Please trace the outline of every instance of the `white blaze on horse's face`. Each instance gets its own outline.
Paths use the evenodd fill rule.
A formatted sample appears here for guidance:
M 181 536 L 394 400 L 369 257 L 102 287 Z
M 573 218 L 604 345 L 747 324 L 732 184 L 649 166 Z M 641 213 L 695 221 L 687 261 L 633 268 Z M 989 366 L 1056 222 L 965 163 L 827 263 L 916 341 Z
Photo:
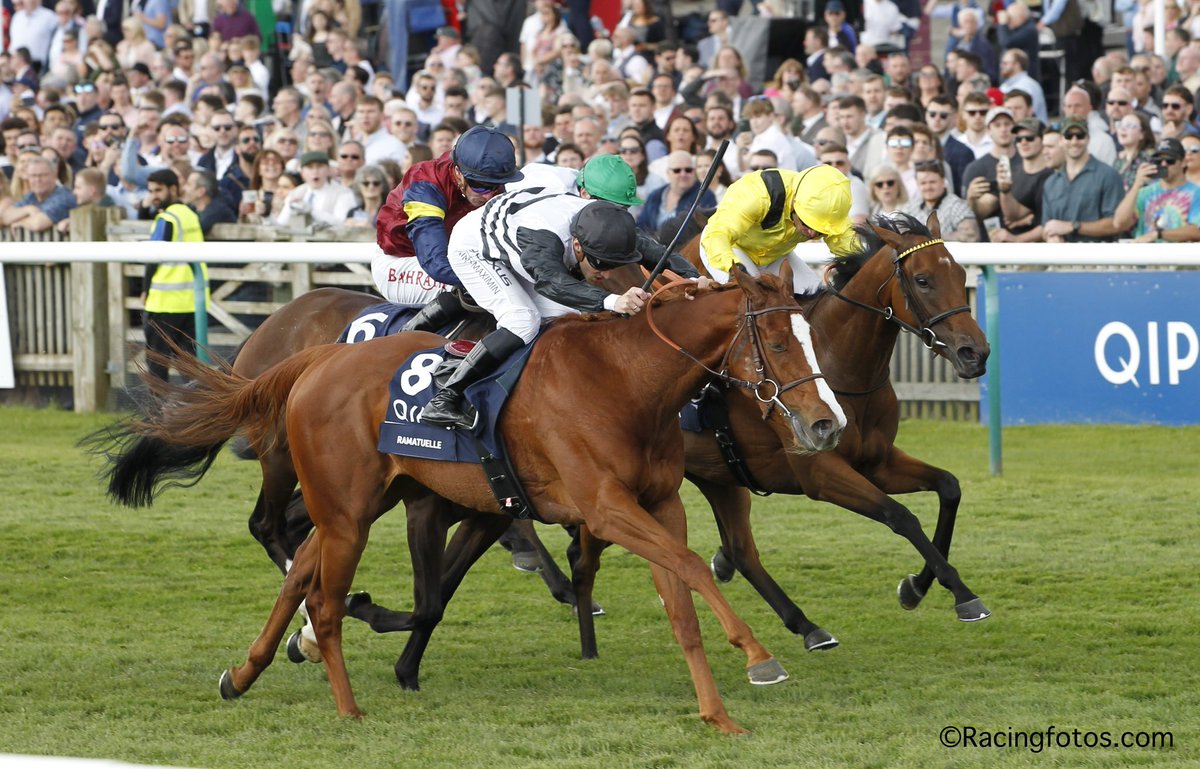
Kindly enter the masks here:
M 814 374 L 820 374 L 820 369 L 812 340 L 811 327 L 799 312 L 794 312 L 790 314 L 793 333 L 800 343 L 806 360 Z M 819 378 L 814 381 L 821 398 L 837 418 L 837 426 L 839 430 L 844 429 L 847 423 L 846 417 L 832 390 L 824 378 Z

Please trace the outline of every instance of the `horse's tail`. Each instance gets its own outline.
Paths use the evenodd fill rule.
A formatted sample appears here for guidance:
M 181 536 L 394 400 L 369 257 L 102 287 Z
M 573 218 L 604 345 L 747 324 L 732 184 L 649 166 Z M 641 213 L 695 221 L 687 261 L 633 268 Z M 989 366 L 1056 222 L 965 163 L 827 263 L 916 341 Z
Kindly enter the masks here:
M 212 368 L 189 355 L 180 355 L 171 362 L 183 376 L 195 380 L 185 386 L 173 385 L 145 376 L 153 394 L 143 408 L 143 414 L 91 435 L 82 442 L 106 458 L 109 464 L 101 476 L 107 480 L 109 497 L 130 507 L 149 506 L 158 492 L 172 486 L 192 486 L 206 474 L 226 441 L 241 428 L 252 444 L 275 439 L 277 428 L 286 407 L 287 398 L 296 381 L 313 363 L 328 354 L 326 346 L 307 349 L 272 368 L 253 381 L 227 371 Z

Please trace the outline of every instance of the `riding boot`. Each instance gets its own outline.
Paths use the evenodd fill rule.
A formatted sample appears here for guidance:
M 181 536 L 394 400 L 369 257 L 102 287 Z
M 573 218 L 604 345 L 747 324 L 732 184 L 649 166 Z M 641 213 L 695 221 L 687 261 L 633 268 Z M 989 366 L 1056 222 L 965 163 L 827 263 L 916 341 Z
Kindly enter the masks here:
M 440 294 L 419 310 L 419 312 L 402 327 L 402 331 L 425 331 L 437 333 L 445 327 L 465 317 L 467 311 L 454 293 L 446 291 Z
M 452 374 L 442 390 L 433 397 L 423 410 L 420 419 L 421 423 L 442 427 L 471 429 L 474 424 L 474 415 L 465 415 L 462 399 L 467 387 L 494 372 L 501 363 L 526 344 L 521 338 L 506 329 L 501 328 L 489 334 L 466 356 Z

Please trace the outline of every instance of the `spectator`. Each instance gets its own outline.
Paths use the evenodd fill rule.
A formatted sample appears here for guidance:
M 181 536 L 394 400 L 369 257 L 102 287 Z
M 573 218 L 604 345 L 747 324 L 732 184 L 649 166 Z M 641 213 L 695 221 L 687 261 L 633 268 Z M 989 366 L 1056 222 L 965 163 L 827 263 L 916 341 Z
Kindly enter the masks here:
M 383 105 L 377 97 L 365 96 L 359 99 L 356 109 L 355 117 L 358 129 L 352 132 L 355 140 L 360 142 L 365 149 L 366 162 L 373 163 L 386 158 L 399 160 L 403 158 L 407 148 L 404 143 L 391 133 L 383 125 Z
M 567 142 L 559 145 L 555 155 L 555 165 L 576 170 L 580 170 L 583 166 L 584 162 L 584 154 L 582 149 L 577 145 L 571 142 Z
M 301 172 L 304 183 L 290 193 L 278 217 L 277 224 L 282 227 L 289 227 L 294 217 L 310 215 L 314 225 L 342 226 L 356 203 L 352 192 L 339 183 L 330 183 L 329 157 L 323 153 L 309 152 L 301 157 Z
M 998 14 L 998 24 L 996 29 L 1000 50 L 1019 50 L 1024 53 L 1027 64 L 1024 68 L 1035 81 L 1040 81 L 1040 44 L 1037 23 L 1031 16 L 1029 6 L 1020 0 L 1015 0 L 1008 4 L 1006 8 Z
M 1149 119 L 1144 113 L 1131 112 L 1116 121 L 1115 126 L 1120 151 L 1113 167 L 1122 177 L 1123 189 L 1126 193 L 1133 185 L 1138 168 L 1151 162 L 1150 152 L 1155 145 L 1154 136 Z
M 1089 153 L 1089 126 L 1086 118 L 1070 117 L 1063 120 L 1061 126 L 1065 158 L 1064 166 L 1048 178 L 1044 185 L 1042 218 L 1043 236 L 1047 242 L 1082 241 L 1092 242 L 1113 240 L 1122 230 L 1116 228 L 1113 216 L 1123 195 L 1121 178 L 1113 168 Z
M 278 152 L 264 148 L 255 158 L 250 175 L 250 185 L 248 189 L 256 192 L 253 201 L 239 202 L 239 212 L 243 217 L 256 217 L 259 221 L 270 218 L 279 181 L 284 174 L 285 162 Z
M 883 160 L 886 137 L 882 130 L 870 126 L 866 121 L 866 106 L 862 98 L 857 96 L 845 96 L 837 101 L 837 111 L 839 126 L 845 133 L 846 147 L 849 152 L 852 167 L 859 171 L 869 172 Z
M 590 115 L 578 118 L 574 121 L 573 136 L 573 142 L 587 160 L 596 154 L 602 133 L 602 127 L 599 119 Z
M 213 225 L 220 223 L 235 223 L 238 218 L 236 208 L 227 201 L 219 192 L 219 186 L 216 178 L 210 171 L 197 170 L 190 173 L 182 193 L 182 200 L 197 212 L 203 234 L 208 237 Z
M 1182 86 L 1177 84 L 1167 88 L 1162 97 L 1162 138 L 1178 138 L 1189 132 L 1194 132 L 1195 126 L 1193 119 L 1194 106 L 1192 93 Z
M 105 173 L 95 168 L 85 168 L 76 175 L 73 190 L 76 201 L 76 207 L 91 205 L 102 207 L 110 207 L 115 205 L 113 199 L 107 194 Z M 59 222 L 58 227 L 59 231 L 65 234 L 69 231 L 69 217 Z
M 902 49 L 907 45 L 902 33 L 906 19 L 895 3 L 890 0 L 864 0 L 862 7 L 863 17 L 863 32 L 860 44 L 873 46 L 887 45 Z
M 435 125 L 441 121 L 444 114 L 444 110 L 437 93 L 438 87 L 436 78 L 427 70 L 420 70 L 413 78 L 413 85 L 406 99 L 408 106 L 416 113 L 418 121 L 428 126 Z
M 283 206 L 288 196 L 304 182 L 298 174 L 284 172 L 279 178 L 271 203 L 269 214 L 269 221 L 273 223 L 277 222 L 283 210 Z
M 1188 181 L 1194 184 L 1200 184 L 1200 136 L 1192 135 L 1187 135 L 1179 139 L 1185 151 L 1184 168 Z
M 459 133 L 455 128 L 446 123 L 440 123 L 431 130 L 429 145 L 433 157 L 439 157 L 452 149 L 454 143 Z
M 245 8 L 239 0 L 216 0 L 218 12 L 212 23 L 212 29 L 225 40 L 231 40 L 248 36 L 260 38 L 261 34 L 257 20 L 254 15 Z
M 997 188 L 1005 225 L 990 232 L 989 237 L 994 242 L 1033 242 L 1043 240 L 1040 224 L 1045 182 L 1053 172 L 1043 151 L 1042 138 L 1044 127 L 1035 117 L 1017 121 L 1014 131 L 1014 135 L 1017 157 L 1013 159 L 1010 173 L 1002 166 L 997 169 Z
M 649 172 L 645 148 L 639 135 L 629 132 L 620 137 L 618 155 L 632 168 L 637 186 L 637 197 L 644 200 L 657 189 L 666 185 L 668 181 L 657 175 Z M 636 219 L 641 210 L 641 206 L 635 206 L 629 209 L 631 214 Z
M 685 116 L 672 119 L 665 133 L 667 142 L 668 152 L 685 152 L 693 157 L 702 147 L 702 137 L 699 130 L 691 120 Z M 664 178 L 668 176 L 666 156 L 648 164 L 650 172 Z
M 306 122 L 306 135 L 303 151 L 317 151 L 324 152 L 331 157 L 337 156 L 338 138 L 330 122 L 322 118 L 308 118 Z
M 272 113 L 278 125 L 293 130 L 298 134 L 303 132 L 303 118 L 301 112 L 304 103 L 303 98 L 298 90 L 289 86 L 280 89 L 272 101 Z
M 818 159 L 821 164 L 831 166 L 847 177 L 850 183 L 851 199 L 851 206 L 849 210 L 849 217 L 854 224 L 861 224 L 865 222 L 869 213 L 870 203 L 870 196 L 869 191 L 862 179 L 853 173 L 849 153 L 846 147 L 837 143 L 827 143 L 819 148 Z
M 256 159 L 262 149 L 262 143 L 257 131 L 252 125 L 245 125 L 238 128 L 235 150 L 236 162 L 232 163 L 219 181 L 219 193 L 233 210 L 240 209 L 244 192 L 252 189 L 252 180 Z
M 457 66 L 456 61 L 458 53 L 462 46 L 461 36 L 458 30 L 452 26 L 443 26 L 436 30 L 436 42 L 430 53 L 439 56 L 447 70 Z
M 1065 144 L 1061 133 L 1055 128 L 1048 128 L 1043 135 L 1042 140 L 1044 158 L 1048 167 L 1054 171 L 1061 170 L 1065 164 Z
M 39 0 L 14 0 L 14 10 L 9 28 L 8 45 L 8 52 L 15 55 L 22 48 L 26 49 L 33 62 L 44 68 L 50 63 L 49 54 L 52 39 L 58 27 L 57 19 L 55 13 L 42 5 Z M 17 72 L 18 78 L 22 74 Z
M 656 160 L 667 153 L 665 135 L 655 120 L 654 105 L 654 97 L 648 89 L 637 89 L 630 94 L 628 101 L 630 124 L 638 130 L 648 161 Z M 656 81 L 662 80 L 666 78 L 656 78 Z
M 737 141 L 741 172 L 746 173 L 750 155 L 757 150 L 767 149 L 772 151 L 777 159 L 777 167 L 789 170 L 797 170 L 796 156 L 790 141 L 783 133 L 775 119 L 775 114 L 770 101 L 765 98 L 756 98 L 747 103 L 743 113 L 749 122 L 751 131 L 738 135 Z
M 172 7 L 171 0 L 144 0 L 140 7 L 132 10 L 134 17 L 142 23 L 145 35 L 155 47 L 161 49 L 165 44 L 165 33 L 172 15 Z M 30 2 L 35 0 L 26 0 Z
M 418 119 L 416 113 L 406 106 L 395 109 L 388 117 L 385 109 L 385 115 L 388 121 L 387 125 L 392 136 L 407 148 L 418 142 Z
M 25 176 L 29 191 L 0 213 L 0 226 L 21 228 L 31 232 L 40 232 L 48 230 L 69 217 L 70 209 L 76 207 L 76 199 L 71 190 L 58 182 L 54 163 L 38 154 L 25 160 L 24 166 Z
M 967 167 L 964 174 L 965 199 L 981 221 L 1002 216 L 997 190 L 997 163 L 1010 164 L 1015 153 L 1012 138 L 1014 123 L 1011 112 L 1002 107 L 993 107 L 985 117 L 987 128 L 991 143 L 988 153 L 978 158 Z M 988 226 L 988 231 L 1005 224 L 1001 218 Z
M 912 129 L 905 125 L 896 125 L 887 131 L 885 163 L 895 172 L 899 174 L 906 193 L 906 197 L 915 197 L 917 193 L 913 155 L 914 135 Z M 869 176 L 874 177 L 873 173 Z
M 661 226 L 673 218 L 688 211 L 699 194 L 700 198 L 699 205 L 708 208 L 715 207 L 717 202 L 711 191 L 705 190 L 701 194 L 700 183 L 696 176 L 695 156 L 684 151 L 674 151 L 666 157 L 668 175 L 667 185 L 657 189 L 649 195 L 637 220 L 638 226 L 647 233 L 655 234 Z
M 891 213 L 898 210 L 910 200 L 905 185 L 896 169 L 885 164 L 877 167 L 868 180 L 869 195 L 871 204 L 869 213 L 872 217 Z
M 1068 90 L 1063 99 L 1062 111 L 1064 118 L 1086 121 L 1088 125 L 1089 140 L 1088 155 L 1108 165 L 1112 165 L 1116 158 L 1116 149 L 1113 139 L 1108 133 L 1108 122 L 1095 110 L 1099 99 L 1098 89 L 1086 88 L 1081 83 L 1077 83 Z
M 238 131 L 238 124 L 228 112 L 223 111 L 213 117 L 209 126 L 213 132 L 215 144 L 197 160 L 196 164 L 198 168 L 212 172 L 216 178 L 223 178 L 236 159 L 236 154 Z
M 824 59 L 828 46 L 828 30 L 823 24 L 817 24 L 806 28 L 803 44 L 804 51 L 806 58 L 806 74 L 809 82 L 814 83 L 818 80 L 829 78 L 829 74 L 824 65 Z
M 730 15 L 718 7 L 708 12 L 707 25 L 709 35 L 701 39 L 698 44 L 698 58 L 696 63 L 703 68 L 709 68 L 712 64 L 717 52 L 730 44 Z
M 710 189 L 719 205 L 733 179 L 723 162 L 713 179 Z M 696 155 L 697 169 L 697 178 L 703 179 L 707 176 L 710 166 L 715 159 L 716 151 L 711 149 L 703 149 Z
M 1039 82 L 1029 74 L 1029 60 L 1027 55 L 1023 50 L 1013 48 L 1004 52 L 1000 62 L 1000 75 L 1002 79 L 999 89 L 1006 94 L 1015 89 L 1019 89 L 1029 94 L 1032 100 L 1034 116 L 1044 122 L 1048 120 L 1047 108 L 1043 89 Z
M 1143 164 L 1137 169 L 1134 182 L 1118 206 L 1114 215 L 1114 228 L 1123 233 L 1132 227 L 1135 242 L 1200 242 L 1200 187 L 1186 179 L 1185 150 L 1179 139 L 1169 138 L 1160 141 L 1151 156 L 1151 162 Z
M 966 202 L 948 190 L 943 167 L 936 161 L 924 161 L 916 167 L 919 196 L 911 200 L 901 210 L 922 222 L 926 221 L 931 213 L 937 212 L 942 238 L 949 242 L 977 242 L 980 238 L 980 232 L 975 216 Z
M 717 90 L 728 96 L 735 106 L 735 112 L 740 112 L 736 106 L 754 94 L 754 89 L 747 81 L 748 71 L 741 53 L 736 48 L 728 46 L 720 49 L 715 56 L 713 67 L 704 75 L 710 79 L 705 89 L 705 96 Z
M 387 179 L 382 169 L 375 165 L 364 165 L 357 173 L 352 187 L 358 204 L 350 213 L 345 225 L 349 227 L 364 227 L 375 228 L 378 214 L 383 204 L 386 195 L 390 190 Z
M 946 94 L 946 88 L 945 81 L 940 71 L 934 65 L 925 65 L 919 71 L 917 77 L 917 101 L 923 108 L 927 108 L 932 99 Z
M 650 88 L 653 99 L 653 114 L 655 123 L 660 130 L 665 128 L 671 118 L 678 114 L 678 108 L 679 98 L 676 84 L 671 75 L 661 72 L 652 78 Z
M 832 48 L 841 47 L 852 54 L 858 45 L 858 38 L 854 29 L 846 20 L 845 6 L 841 0 L 826 0 L 823 17 L 827 32 L 827 47 Z
M 352 187 L 360 169 L 366 165 L 366 157 L 363 145 L 355 141 L 351 141 L 343 144 L 338 153 L 337 158 L 338 159 L 336 176 L 342 185 L 348 188 Z
M 146 37 L 142 23 L 136 17 L 127 17 L 122 22 L 121 27 L 123 34 L 122 40 L 117 43 L 115 54 L 118 64 L 124 69 L 128 69 L 139 63 L 149 66 L 157 52 L 155 45 Z

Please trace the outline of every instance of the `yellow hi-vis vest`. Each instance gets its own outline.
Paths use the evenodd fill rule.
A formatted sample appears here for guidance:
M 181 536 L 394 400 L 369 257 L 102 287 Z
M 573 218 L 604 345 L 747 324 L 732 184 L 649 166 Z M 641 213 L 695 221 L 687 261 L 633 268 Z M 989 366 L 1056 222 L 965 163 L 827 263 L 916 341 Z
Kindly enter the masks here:
M 145 308 L 147 312 L 160 313 L 195 313 L 195 291 L 193 270 L 189 263 L 168 263 L 159 266 L 154 273 L 147 294 Z M 162 219 L 173 225 L 175 242 L 204 242 L 203 234 L 198 216 L 192 209 L 181 203 L 174 203 L 157 215 L 155 223 Z M 211 307 L 207 265 L 202 263 L 201 267 L 205 281 L 205 291 L 206 309 Z

